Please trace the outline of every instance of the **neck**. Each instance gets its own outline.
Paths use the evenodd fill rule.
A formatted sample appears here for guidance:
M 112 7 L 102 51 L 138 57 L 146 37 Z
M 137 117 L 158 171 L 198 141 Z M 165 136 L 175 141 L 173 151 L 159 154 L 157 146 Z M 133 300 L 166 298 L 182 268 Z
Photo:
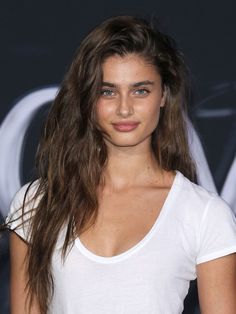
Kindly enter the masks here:
M 159 168 L 156 160 L 150 148 L 144 149 L 144 150 L 137 147 L 113 147 L 109 148 L 108 159 L 108 163 L 106 168 L 104 172 L 105 185 L 113 189 L 122 189 L 142 184 L 150 184 L 150 182 L 155 182 L 161 174 L 161 170 Z

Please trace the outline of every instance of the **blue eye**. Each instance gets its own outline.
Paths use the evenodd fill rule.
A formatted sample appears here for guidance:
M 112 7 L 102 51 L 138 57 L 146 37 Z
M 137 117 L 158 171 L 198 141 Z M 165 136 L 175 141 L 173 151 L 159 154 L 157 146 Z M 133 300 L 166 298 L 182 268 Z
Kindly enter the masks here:
M 138 95 L 146 95 L 150 93 L 150 91 L 146 89 L 142 88 L 142 89 L 135 90 L 135 94 Z
M 101 95 L 104 96 L 113 96 L 114 95 L 114 91 L 106 89 L 102 90 L 101 91 Z

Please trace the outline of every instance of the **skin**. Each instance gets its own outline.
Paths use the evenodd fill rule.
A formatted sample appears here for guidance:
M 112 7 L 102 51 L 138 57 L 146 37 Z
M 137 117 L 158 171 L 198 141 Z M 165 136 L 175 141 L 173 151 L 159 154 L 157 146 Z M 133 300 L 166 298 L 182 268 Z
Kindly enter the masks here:
M 162 87 L 162 81 L 154 66 L 146 62 L 138 56 L 134 55 L 129 55 L 124 57 L 116 56 L 111 57 L 106 60 L 103 65 L 103 85 L 100 98 L 97 105 L 97 118 L 99 126 L 107 133 L 106 142 L 110 155 L 114 153 L 118 151 L 140 152 L 151 155 L 150 143 L 151 139 L 151 135 L 157 126 L 159 118 L 160 108 L 164 106 L 166 97 Z M 125 122 L 139 122 L 138 128 L 131 132 L 117 132 L 113 124 Z
M 200 306 L 202 314 L 232 314 L 236 313 L 236 254 L 232 254 L 207 262 L 197 265 L 197 274 L 198 290 Z
M 97 104 L 97 121 L 101 128 L 105 133 L 105 139 L 108 149 L 108 165 L 104 173 L 106 186 L 116 189 L 137 185 L 140 181 L 144 184 L 149 184 L 158 177 L 163 179 L 162 172 L 157 165 L 151 149 L 151 135 L 158 124 L 160 109 L 165 105 L 166 93 L 163 91 L 161 78 L 155 67 L 148 63 L 138 56 L 132 54 L 124 57 L 114 56 L 107 59 L 103 65 L 103 85 L 100 98 Z M 138 122 L 138 127 L 130 132 L 119 132 L 114 127 L 115 123 Z M 127 164 L 127 157 L 129 161 Z
M 105 140 L 108 150 L 108 163 L 104 173 L 105 185 L 98 189 L 99 211 L 95 226 L 81 235 L 80 239 L 85 246 L 95 253 L 102 256 L 113 256 L 122 253 L 135 245 L 148 233 L 158 216 L 174 179 L 174 173 L 162 171 L 158 166 L 151 150 L 151 135 L 158 124 L 160 108 L 164 106 L 166 96 L 162 86 L 161 77 L 154 67 L 135 54 L 124 57 L 115 56 L 108 58 L 103 65 L 103 84 L 100 97 L 96 106 L 97 120 L 100 127 L 104 132 Z M 137 123 L 137 127 L 130 131 L 117 130 L 114 125 L 121 123 Z
M 155 67 L 149 64 L 139 56 L 131 54 L 124 57 L 114 56 L 107 58 L 103 65 L 103 85 L 100 97 L 96 106 L 98 124 L 104 132 L 104 138 L 108 148 L 108 163 L 104 172 L 105 186 L 98 188 L 99 208 L 98 218 L 94 226 L 80 236 L 80 240 L 89 250 L 98 255 L 105 256 L 112 256 L 122 253 L 135 245 L 148 233 L 159 214 L 173 182 L 174 173 L 164 171 L 158 167 L 151 149 L 151 134 L 158 124 L 160 110 L 165 104 L 166 95 L 162 87 L 161 78 Z M 197 265 L 198 284 L 201 313 L 206 314 L 236 314 L 236 254 L 230 255 Z M 27 244 L 12 231 L 11 238 L 11 297 L 12 313 L 27 313 L 24 308 L 25 296 L 24 287 L 27 279 L 23 262 L 25 256 L 27 252 Z M 116 124 L 127 122 L 137 123 L 136 127 L 130 131 L 116 129 Z M 30 313 L 39 314 L 36 302 Z

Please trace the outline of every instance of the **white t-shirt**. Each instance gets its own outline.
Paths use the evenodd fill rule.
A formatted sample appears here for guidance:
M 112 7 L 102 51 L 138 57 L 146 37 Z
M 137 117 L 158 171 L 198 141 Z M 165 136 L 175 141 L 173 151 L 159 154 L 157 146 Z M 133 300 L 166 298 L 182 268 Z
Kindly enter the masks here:
M 142 240 L 130 249 L 123 253 L 112 257 L 106 257 L 98 256 L 87 249 L 77 238 L 64 263 L 61 259 L 61 249 L 65 231 L 60 233 L 52 261 L 52 269 L 54 281 L 54 294 L 49 313 L 58 314 L 147 314 L 177 314 L 183 312 L 183 303 L 188 291 L 190 281 L 196 279 L 196 265 L 208 261 L 236 252 L 236 220 L 232 212 L 225 202 L 217 196 L 192 183 L 177 170 L 174 182 L 158 217 L 151 229 Z M 10 212 L 14 213 L 21 203 L 27 186 L 24 186 L 16 195 L 12 203 Z M 22 237 L 27 240 L 27 234 L 20 228 L 14 230 Z M 17 226 L 16 222 L 11 224 L 12 229 Z

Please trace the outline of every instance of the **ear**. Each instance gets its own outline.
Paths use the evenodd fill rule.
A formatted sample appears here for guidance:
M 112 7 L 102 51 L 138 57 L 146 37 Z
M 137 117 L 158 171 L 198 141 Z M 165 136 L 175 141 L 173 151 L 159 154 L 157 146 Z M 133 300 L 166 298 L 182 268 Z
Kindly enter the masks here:
M 167 94 L 167 88 L 164 86 L 162 93 L 162 97 L 160 107 L 164 107 L 166 102 Z

